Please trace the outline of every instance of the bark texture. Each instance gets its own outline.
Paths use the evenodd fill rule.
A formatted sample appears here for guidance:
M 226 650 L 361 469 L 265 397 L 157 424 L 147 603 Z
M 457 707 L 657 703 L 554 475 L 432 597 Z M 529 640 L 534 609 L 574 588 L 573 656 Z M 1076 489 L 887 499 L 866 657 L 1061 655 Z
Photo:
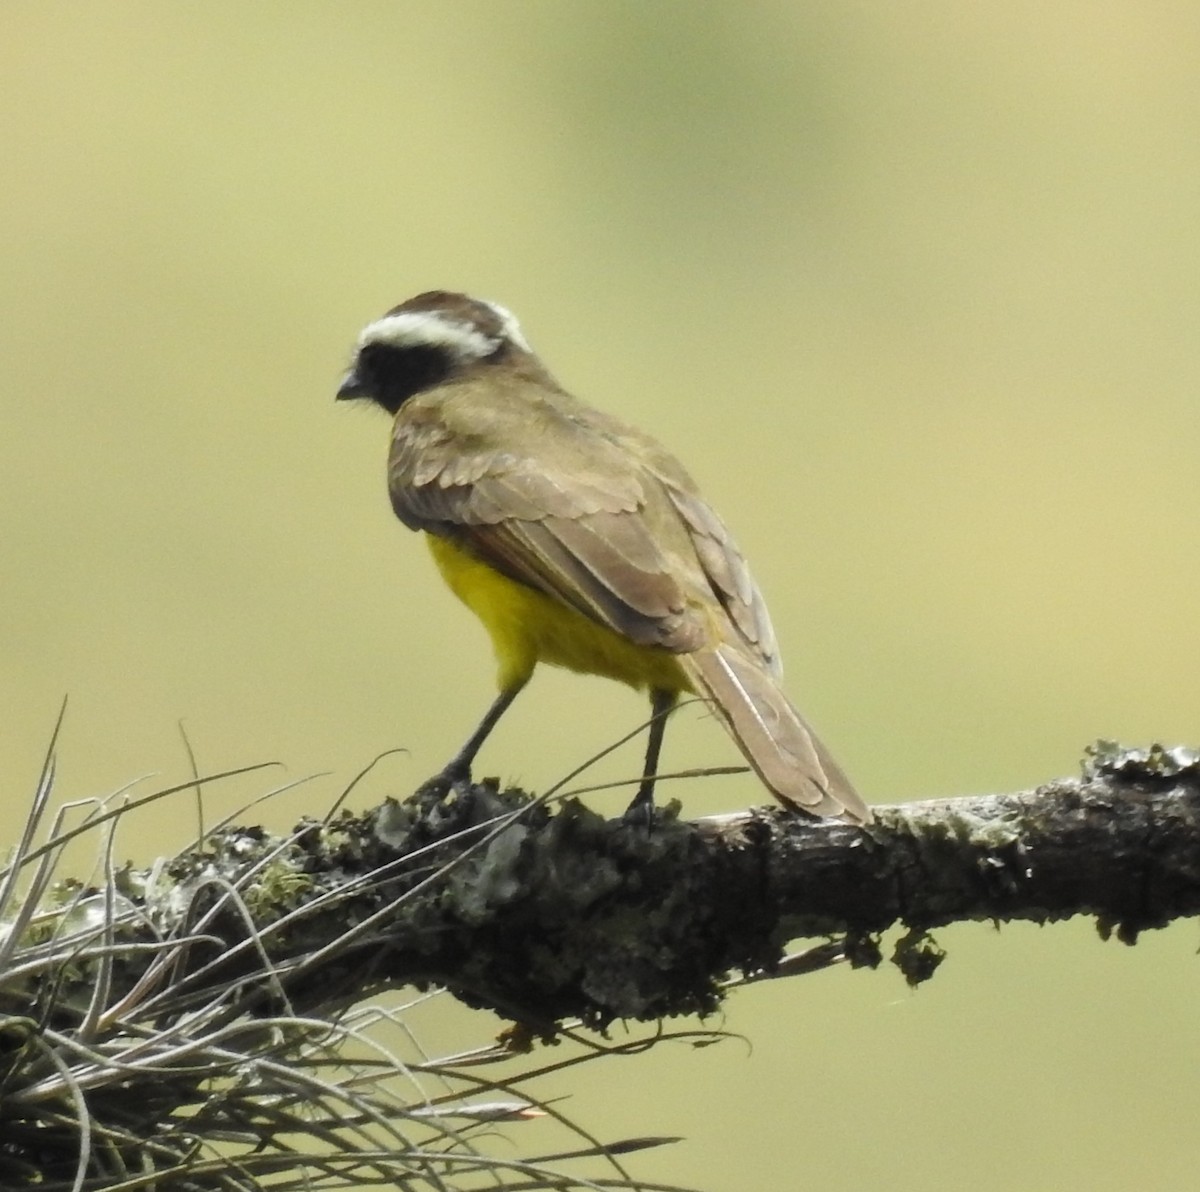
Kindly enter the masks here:
M 552 812 L 523 793 L 481 784 L 441 799 L 432 792 L 327 823 L 304 824 L 284 840 L 252 828 L 228 828 L 162 870 L 122 874 L 123 919 L 112 932 L 117 962 L 105 976 L 117 988 L 145 989 L 145 968 L 166 941 L 172 941 L 172 967 L 155 999 L 164 1014 L 180 1013 L 224 988 L 230 1015 L 281 1007 L 314 1014 L 388 986 L 444 984 L 470 1005 L 492 1008 L 535 1032 L 551 1032 L 566 1018 L 602 1027 L 616 1018 L 645 1019 L 713 1011 L 729 974 L 770 975 L 792 940 L 817 939 L 809 966 L 845 958 L 858 965 L 879 963 L 879 933 L 897 924 L 907 928 L 894 957 L 913 983 L 931 975 L 940 955 L 927 929 L 962 920 L 1049 922 L 1081 914 L 1095 917 L 1102 932 L 1132 943 L 1140 931 L 1200 912 L 1200 765 L 1190 750 L 1094 751 L 1082 779 L 1057 781 L 1028 792 L 884 806 L 866 828 L 760 809 L 690 822 L 661 811 L 651 830 L 608 821 L 571 800 Z M 57 1005 L 85 1004 L 94 973 L 75 963 L 58 974 Z M 46 993 L 18 980 L 0 988 L 0 1014 L 32 1014 Z

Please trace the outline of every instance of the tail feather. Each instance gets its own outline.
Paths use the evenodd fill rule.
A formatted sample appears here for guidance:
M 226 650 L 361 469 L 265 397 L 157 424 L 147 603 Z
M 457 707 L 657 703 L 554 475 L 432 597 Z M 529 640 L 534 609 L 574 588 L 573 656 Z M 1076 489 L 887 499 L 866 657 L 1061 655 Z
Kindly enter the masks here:
M 725 642 L 717 647 L 679 656 L 679 660 L 698 690 L 710 698 L 730 733 L 762 781 L 785 806 L 819 816 L 842 816 L 859 823 L 868 823 L 873 816 L 844 773 L 762 663 Z

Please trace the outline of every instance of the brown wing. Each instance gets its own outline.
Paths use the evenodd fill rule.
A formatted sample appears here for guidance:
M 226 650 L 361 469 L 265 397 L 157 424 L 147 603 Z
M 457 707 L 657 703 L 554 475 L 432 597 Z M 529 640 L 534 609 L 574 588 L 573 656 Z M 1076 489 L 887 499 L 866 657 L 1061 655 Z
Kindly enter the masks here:
M 698 493 L 670 485 L 667 490 L 672 503 L 687 527 L 700 564 L 711 588 L 726 613 L 733 636 L 747 652 L 758 659 L 776 681 L 782 678 L 782 666 L 776 639 L 765 601 L 750 572 L 747 562 L 723 523 Z
M 580 405 L 576 415 L 598 435 L 621 445 L 622 451 L 635 457 L 661 485 L 689 534 L 691 551 L 704 576 L 706 594 L 715 596 L 730 621 L 717 635 L 723 640 L 730 638 L 762 662 L 777 681 L 783 675 L 778 646 L 766 605 L 745 559 L 723 522 L 706 502 L 692 478 L 674 456 L 650 436 L 601 411 Z
M 575 417 L 557 394 L 553 403 L 540 399 L 536 391 L 499 392 L 492 378 L 485 394 L 469 383 L 440 390 L 435 400 L 412 398 L 397 415 L 389 466 L 389 486 L 395 512 L 407 525 L 454 540 L 510 577 L 554 596 L 633 641 L 684 653 L 701 648 L 708 636 L 707 621 L 688 585 L 700 583 L 688 536 L 655 477 L 628 452 Z

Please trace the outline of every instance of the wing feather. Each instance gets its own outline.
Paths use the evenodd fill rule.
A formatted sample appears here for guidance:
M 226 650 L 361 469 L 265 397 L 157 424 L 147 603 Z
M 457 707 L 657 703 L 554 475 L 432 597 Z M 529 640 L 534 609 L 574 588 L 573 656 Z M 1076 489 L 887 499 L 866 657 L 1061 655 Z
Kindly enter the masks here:
M 671 501 L 688 530 L 698 559 L 712 589 L 745 647 L 760 659 L 776 680 L 781 679 L 782 667 L 775 635 L 765 601 L 755 582 L 745 559 L 723 522 L 697 492 L 686 490 L 675 484 L 669 484 L 666 489 Z
M 406 525 L 450 538 L 512 578 L 554 596 L 633 641 L 684 653 L 701 647 L 709 631 L 695 595 L 687 588 L 687 572 L 649 529 L 645 514 L 650 501 L 665 505 L 659 481 L 617 445 L 554 411 L 536 411 L 538 425 L 508 428 L 502 442 L 530 442 L 538 458 L 495 448 L 496 436 L 482 433 L 474 413 L 456 429 L 463 412 L 443 396 L 435 410 L 407 403 L 396 420 L 389 470 L 389 486 L 395 512 Z M 530 419 L 530 409 L 517 405 L 509 408 L 510 417 Z M 700 568 L 692 564 L 696 583 L 703 584 Z

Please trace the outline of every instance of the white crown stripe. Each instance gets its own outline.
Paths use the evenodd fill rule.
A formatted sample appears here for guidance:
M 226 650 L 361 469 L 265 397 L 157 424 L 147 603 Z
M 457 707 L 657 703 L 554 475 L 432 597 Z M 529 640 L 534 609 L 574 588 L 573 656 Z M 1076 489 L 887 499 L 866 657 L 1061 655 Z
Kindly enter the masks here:
M 367 325 L 359 336 L 359 348 L 372 344 L 384 344 L 401 348 L 419 346 L 445 348 L 461 360 L 482 359 L 493 354 L 502 342 L 502 338 L 489 336 L 467 324 L 449 319 L 437 312 L 404 312 L 386 316 Z
M 488 306 L 499 318 L 504 332 L 510 341 L 522 349 L 528 352 L 532 351 L 521 330 L 518 320 L 508 309 L 496 303 L 484 301 L 484 305 Z

